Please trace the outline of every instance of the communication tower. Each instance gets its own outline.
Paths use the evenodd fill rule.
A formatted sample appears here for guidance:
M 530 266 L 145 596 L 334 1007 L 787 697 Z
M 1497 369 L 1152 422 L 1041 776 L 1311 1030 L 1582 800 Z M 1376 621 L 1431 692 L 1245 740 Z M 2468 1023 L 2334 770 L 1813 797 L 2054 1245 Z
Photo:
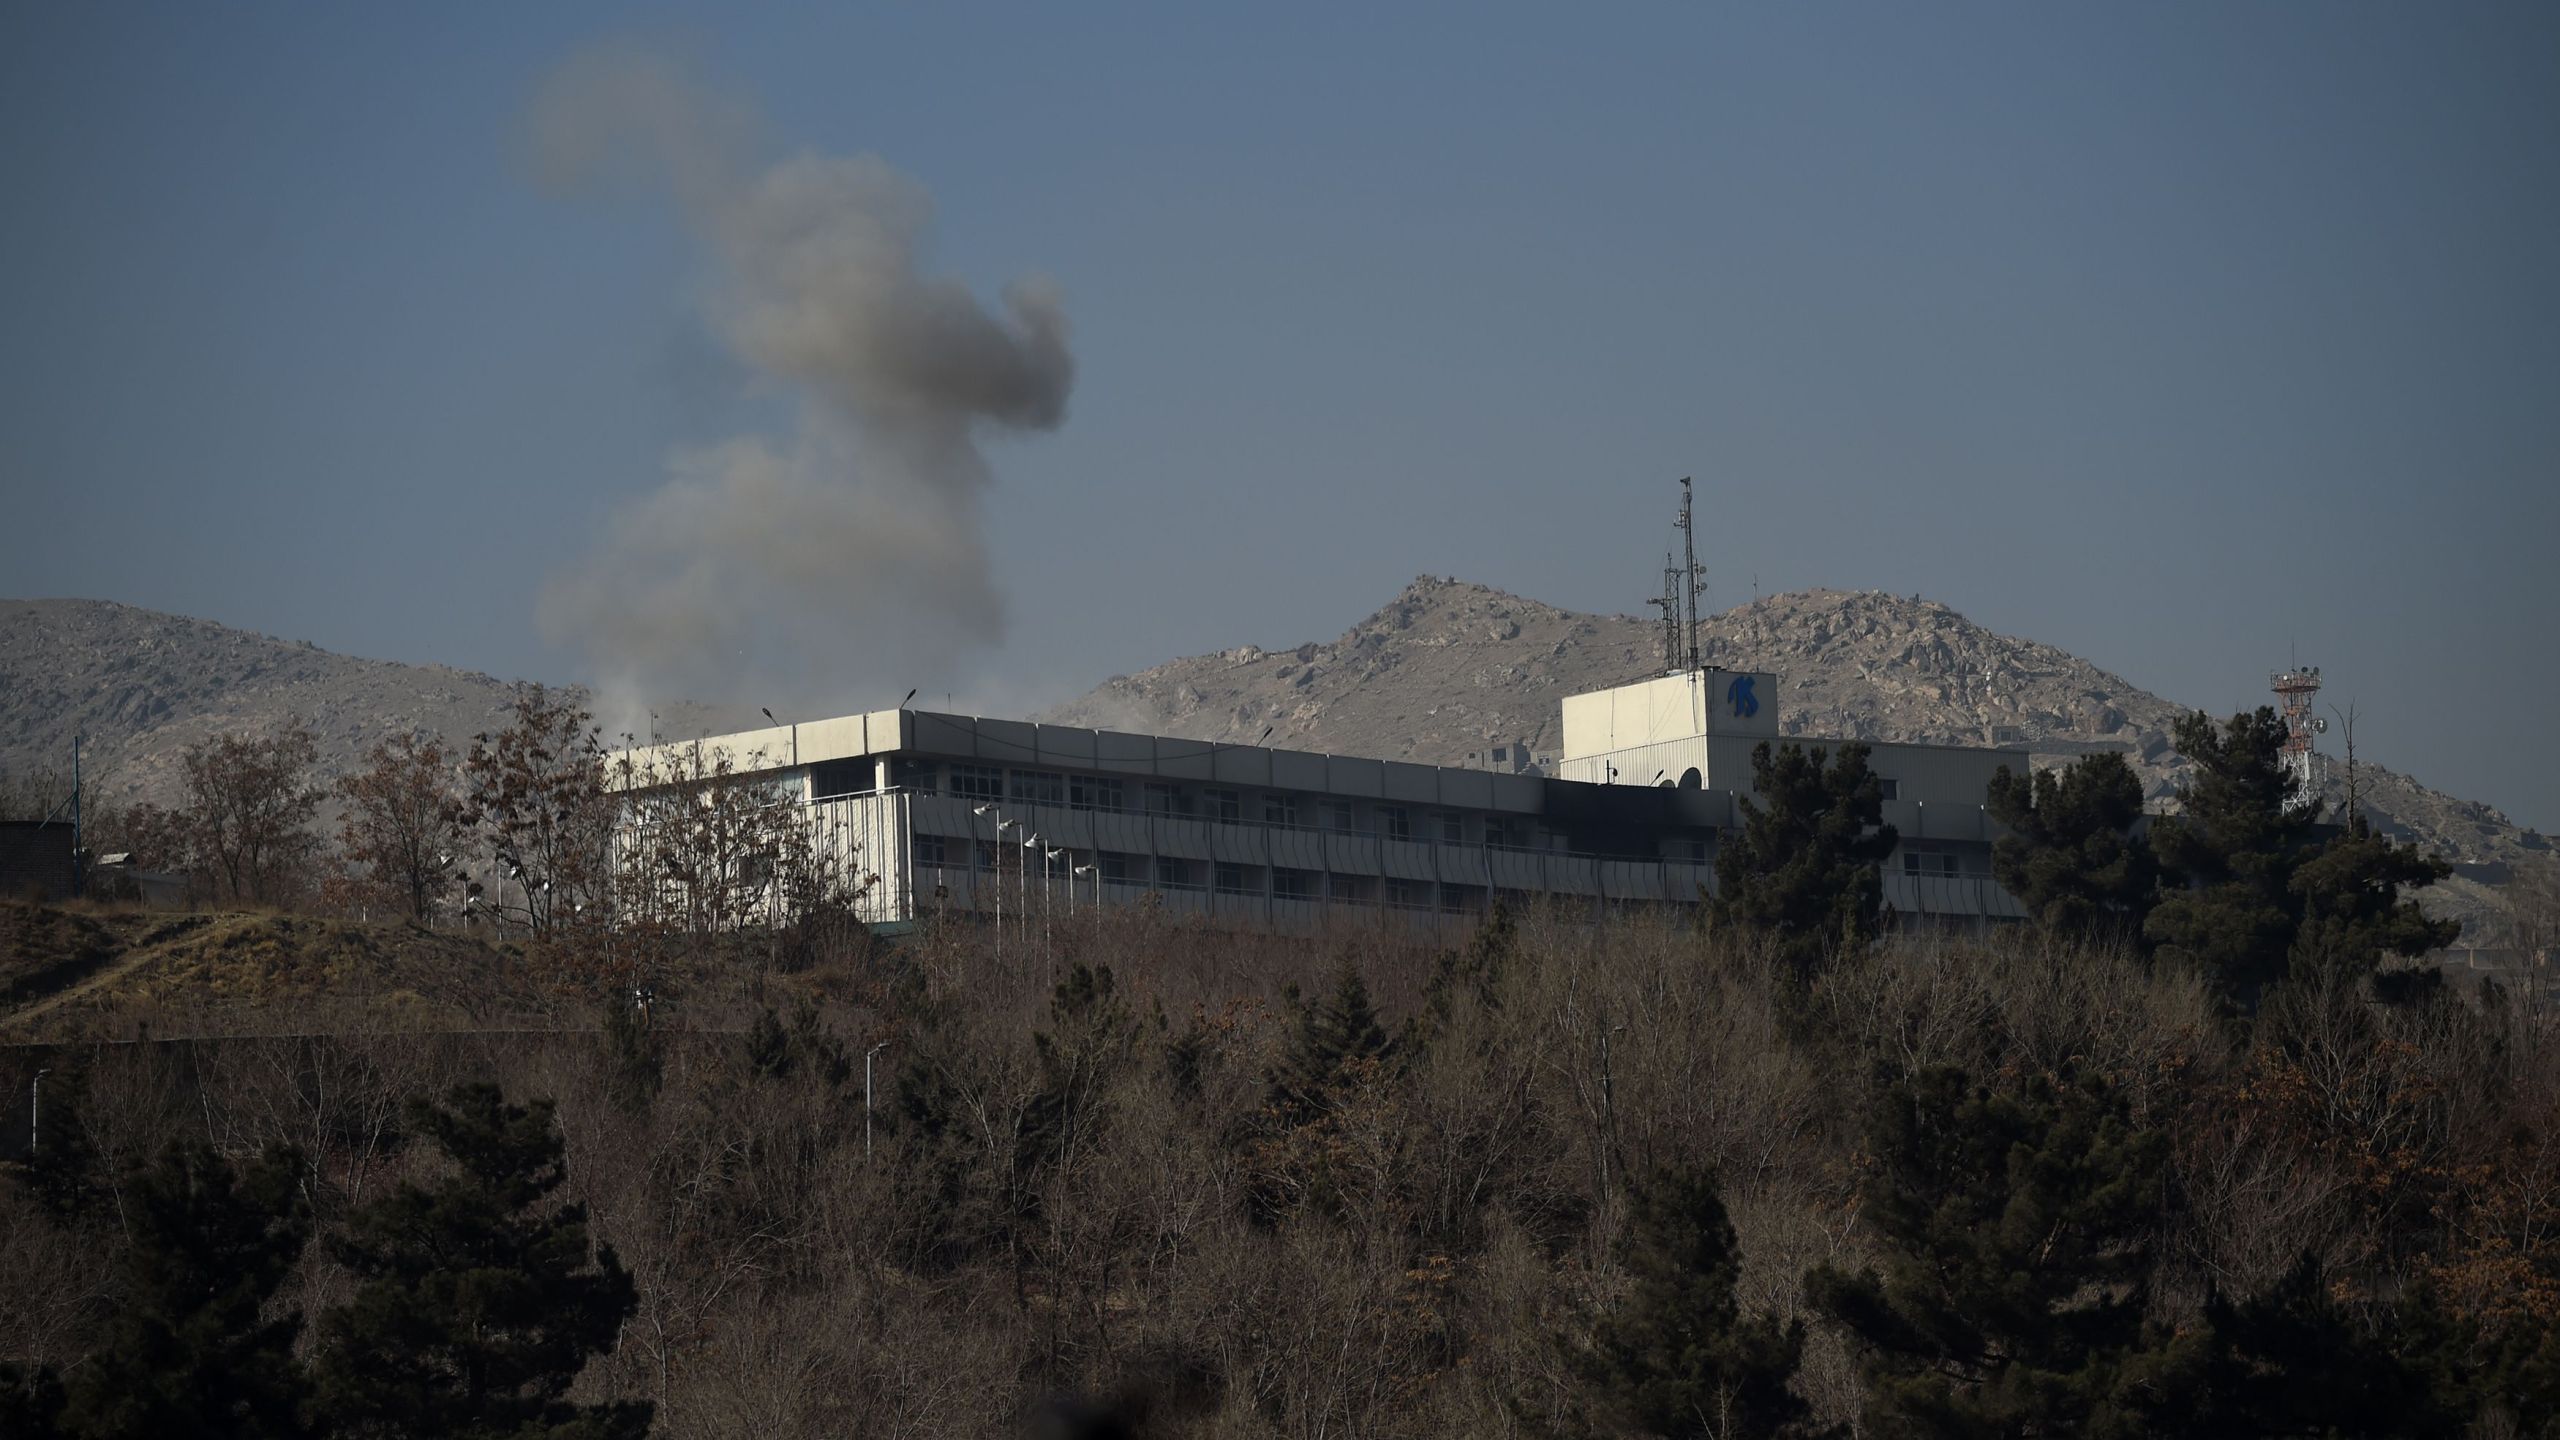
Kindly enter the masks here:
M 2299 789 L 2307 793 L 2318 782 L 2315 736 L 2326 731 L 2327 720 L 2314 714 L 2314 698 L 2322 685 L 2319 667 L 2296 666 L 2271 673 L 2271 688 L 2278 696 L 2287 736 L 2280 751 L 2285 768 L 2294 776 Z
M 1673 557 L 1666 552 L 1662 593 L 1646 602 L 1662 611 L 1663 625 L 1661 665 L 1664 674 L 1677 673 L 1681 668 L 1682 647 L 1681 638 L 1681 610 L 1678 596 L 1681 572 L 1673 562 Z
M 1692 673 L 1703 669 L 1700 655 L 1698 600 L 1706 589 L 1705 575 L 1696 558 L 1695 547 L 1692 477 L 1683 477 L 1681 506 L 1677 526 L 1682 533 L 1684 561 L 1681 571 L 1682 584 L 1678 588 L 1685 607 L 1685 668 Z

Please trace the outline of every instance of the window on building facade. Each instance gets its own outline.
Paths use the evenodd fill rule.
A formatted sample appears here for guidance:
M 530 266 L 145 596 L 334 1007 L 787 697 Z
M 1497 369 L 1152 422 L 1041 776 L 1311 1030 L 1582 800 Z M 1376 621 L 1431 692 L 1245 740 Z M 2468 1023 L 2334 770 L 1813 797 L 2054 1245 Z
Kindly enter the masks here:
M 1192 861 L 1178 857 L 1160 856 L 1156 858 L 1154 883 L 1161 887 L 1175 889 L 1194 887 Z
M 1219 862 L 1214 868 L 1214 888 L 1220 895 L 1243 896 L 1259 894 L 1258 888 L 1253 884 L 1246 866 L 1236 863 Z
M 1179 786 L 1170 782 L 1151 781 L 1146 784 L 1145 799 L 1147 814 L 1162 816 L 1187 816 L 1193 813 L 1193 797 Z
M 1307 901 L 1316 898 L 1319 879 L 1318 872 L 1297 869 L 1275 868 L 1273 872 L 1273 894 L 1276 899 Z
M 918 833 L 912 837 L 914 861 L 919 866 L 941 867 L 947 864 L 948 844 L 944 836 Z
M 1208 819 L 1228 823 L 1240 823 L 1242 816 L 1242 799 L 1238 792 L 1225 789 L 1210 789 L 1203 792 L 1204 811 Z
M 1300 824 L 1298 798 L 1292 795 L 1280 794 L 1265 794 L 1263 798 L 1263 819 L 1265 824 L 1294 827 Z
M 1464 817 L 1456 812 L 1445 812 L 1439 817 L 1441 842 L 1448 844 L 1463 844 L 1465 834 Z
M 1902 851 L 1904 872 L 1908 875 L 1930 877 L 1953 877 L 1959 873 L 1957 856 L 1950 852 L 1906 847 Z
M 1329 872 L 1327 878 L 1327 899 L 1339 903 L 1368 903 L 1375 900 L 1375 877 Z
M 1069 786 L 1070 805 L 1080 809 L 1111 811 L 1125 811 L 1127 807 L 1125 783 L 1119 779 L 1079 775 L 1071 778 Z
M 1401 806 L 1381 806 L 1378 810 L 1379 829 L 1389 840 L 1408 841 L 1414 837 L 1410 810 Z
M 1015 803 L 1063 806 L 1066 802 L 1066 786 L 1064 776 L 1057 772 L 1018 770 L 1011 772 L 1011 798 Z
M 1391 877 L 1386 882 L 1386 901 L 1391 906 L 1408 909 L 1428 909 L 1432 902 L 1432 886 L 1430 882 Z
M 1324 806 L 1324 821 L 1326 828 L 1339 832 L 1352 832 L 1355 828 L 1355 809 L 1349 801 L 1325 801 Z
M 1103 880 L 1113 883 L 1128 883 L 1142 871 L 1136 858 L 1123 852 L 1103 851 L 1097 856 Z
M 821 799 L 848 794 L 868 793 L 874 790 L 879 768 L 872 758 L 857 758 L 818 762 L 809 767 L 811 796 Z M 918 762 L 909 760 L 892 764 L 892 785 L 930 793 L 932 786 L 932 767 L 928 764 L 922 766 L 924 784 L 918 785 L 899 779 L 898 765 L 917 766 Z
M 1900 798 L 1899 779 L 1891 777 L 1879 777 L 1881 798 L 1888 801 L 1894 801 Z
M 950 766 L 951 791 L 955 796 L 974 801 L 1002 801 L 1004 794 L 1004 772 L 999 768 L 957 764 Z

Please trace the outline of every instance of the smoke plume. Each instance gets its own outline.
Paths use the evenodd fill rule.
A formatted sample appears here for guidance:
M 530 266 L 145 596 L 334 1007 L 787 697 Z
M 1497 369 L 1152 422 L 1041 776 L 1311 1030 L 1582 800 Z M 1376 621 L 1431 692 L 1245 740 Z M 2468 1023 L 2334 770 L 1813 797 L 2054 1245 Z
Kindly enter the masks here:
M 792 435 L 738 437 L 674 457 L 664 486 L 621 507 L 590 554 L 549 579 L 539 614 L 546 636 L 582 646 L 607 693 L 658 698 L 839 700 L 950 680 L 955 664 L 1000 639 L 1004 610 L 987 555 L 981 515 L 992 476 L 978 442 L 990 432 L 1050 430 L 1062 422 L 1073 370 L 1059 298 L 1044 281 L 1016 282 L 993 312 L 963 286 L 920 270 L 932 201 L 918 184 L 874 156 L 768 155 L 749 109 L 705 90 L 674 60 L 618 49 L 577 57 L 546 82 L 532 111 L 533 158 L 544 183 L 567 191 L 637 184 L 669 197 L 713 269 L 708 318 L 719 337 L 755 373 L 787 385 L 800 402 Z

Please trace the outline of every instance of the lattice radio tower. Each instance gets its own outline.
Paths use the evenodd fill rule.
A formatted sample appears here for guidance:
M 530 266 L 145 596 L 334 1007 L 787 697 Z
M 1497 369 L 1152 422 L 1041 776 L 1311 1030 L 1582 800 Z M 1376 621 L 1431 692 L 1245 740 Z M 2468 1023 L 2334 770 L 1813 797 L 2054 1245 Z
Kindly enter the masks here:
M 1678 596 L 1681 573 L 1670 554 L 1666 553 L 1661 594 L 1646 602 L 1662 612 L 1661 665 L 1664 675 L 1680 671 L 1681 645 L 1681 608 Z
M 1702 669 L 1699 639 L 1700 627 L 1698 603 L 1707 587 L 1705 575 L 1696 558 L 1695 543 L 1692 477 L 1683 477 L 1680 482 L 1682 494 L 1678 526 L 1682 534 L 1684 562 L 1682 569 L 1681 597 L 1685 606 L 1685 669 L 1693 673 Z
M 2271 689 L 2278 695 L 2287 735 L 2280 752 L 2284 766 L 2295 778 L 2298 789 L 2305 794 L 2312 790 L 2318 781 L 2315 737 L 2327 729 L 2327 719 L 2314 715 L 2314 698 L 2323 685 L 2319 668 L 2296 666 L 2271 673 Z
M 1678 558 L 1666 553 L 1662 593 L 1648 600 L 1648 605 L 1660 609 L 1663 617 L 1662 660 L 1665 673 L 1697 672 L 1702 669 L 1698 602 L 1707 590 L 1707 580 L 1695 554 L 1692 478 L 1683 477 L 1680 513 L 1674 525 L 1682 534 L 1683 554 Z

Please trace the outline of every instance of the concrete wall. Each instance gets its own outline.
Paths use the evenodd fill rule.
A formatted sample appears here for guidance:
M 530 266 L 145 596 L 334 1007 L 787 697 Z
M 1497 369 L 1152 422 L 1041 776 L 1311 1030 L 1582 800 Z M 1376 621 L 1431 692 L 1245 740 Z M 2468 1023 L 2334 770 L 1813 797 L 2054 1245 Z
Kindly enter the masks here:
M 1560 762 L 1627 751 L 1704 735 L 1777 736 L 1778 708 L 1777 676 L 1763 672 L 1701 671 L 1662 676 L 1610 689 L 1566 697 L 1562 702 Z

